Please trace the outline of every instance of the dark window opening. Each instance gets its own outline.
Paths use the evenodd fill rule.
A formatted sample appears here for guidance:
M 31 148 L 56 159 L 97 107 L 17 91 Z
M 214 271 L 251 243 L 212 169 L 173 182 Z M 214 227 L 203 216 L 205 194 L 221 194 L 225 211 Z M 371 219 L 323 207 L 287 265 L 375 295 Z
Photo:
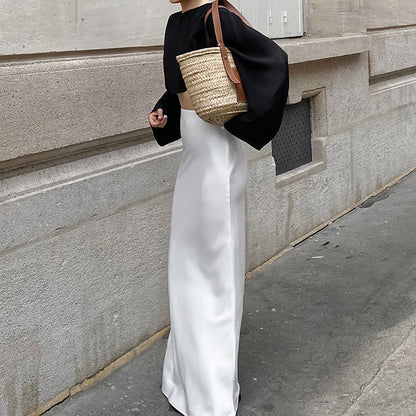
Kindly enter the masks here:
M 279 131 L 272 141 L 272 154 L 274 158 L 276 167 L 276 175 L 289 171 L 312 161 L 311 133 L 310 108 L 310 99 L 305 99 L 296 104 L 286 106 L 281 126 Z

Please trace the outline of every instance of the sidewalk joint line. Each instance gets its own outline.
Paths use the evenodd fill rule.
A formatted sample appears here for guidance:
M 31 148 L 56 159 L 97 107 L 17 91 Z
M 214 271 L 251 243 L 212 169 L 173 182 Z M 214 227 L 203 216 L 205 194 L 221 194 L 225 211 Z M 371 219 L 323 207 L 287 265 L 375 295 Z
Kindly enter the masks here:
M 352 400 L 347 406 L 341 415 L 342 416 L 346 416 L 347 412 L 353 407 L 364 394 L 368 387 L 372 384 L 379 374 L 383 368 L 385 364 L 398 349 L 408 340 L 410 336 L 412 331 L 416 330 L 416 324 L 415 324 L 409 328 L 405 336 L 395 348 L 389 353 L 387 355 L 377 366 L 377 368 L 375 372 L 371 378 L 367 381 L 361 384 L 359 394 L 354 398 Z

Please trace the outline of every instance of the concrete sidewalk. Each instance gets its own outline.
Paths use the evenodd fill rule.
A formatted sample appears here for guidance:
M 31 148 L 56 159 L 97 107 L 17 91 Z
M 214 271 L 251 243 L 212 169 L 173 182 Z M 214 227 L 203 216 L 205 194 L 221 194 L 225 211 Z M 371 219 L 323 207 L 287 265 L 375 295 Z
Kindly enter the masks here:
M 242 396 L 238 416 L 272 415 L 277 416 L 416 416 L 416 175 L 415 171 L 288 251 L 246 282 L 244 313 L 241 336 L 239 373 Z M 141 354 L 100 382 L 49 410 L 47 416 L 83 416 L 170 415 L 167 402 L 160 390 L 161 373 L 166 337 L 157 341 Z

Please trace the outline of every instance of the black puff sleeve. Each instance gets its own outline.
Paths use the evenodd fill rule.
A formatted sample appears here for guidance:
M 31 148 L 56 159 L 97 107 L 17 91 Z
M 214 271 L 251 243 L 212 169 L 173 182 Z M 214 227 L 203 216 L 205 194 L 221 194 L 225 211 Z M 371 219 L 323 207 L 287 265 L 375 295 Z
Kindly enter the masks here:
M 224 124 L 225 128 L 234 135 L 259 150 L 276 135 L 280 127 L 288 93 L 289 83 L 289 74 L 288 57 L 285 51 L 277 45 L 274 41 L 255 29 L 245 24 L 239 16 L 225 8 L 219 8 L 224 43 L 231 51 L 243 85 L 247 99 L 248 111 L 237 115 Z M 210 39 L 215 38 L 212 16 L 212 12 L 207 19 L 207 28 Z
M 163 108 L 163 113 L 167 115 L 167 121 L 166 125 L 162 128 L 152 127 L 153 134 L 157 143 L 161 146 L 171 143 L 181 138 L 180 125 L 180 105 L 178 97 L 176 93 L 169 93 L 167 90 L 159 99 L 153 108 L 152 112 L 157 110 L 159 108 Z

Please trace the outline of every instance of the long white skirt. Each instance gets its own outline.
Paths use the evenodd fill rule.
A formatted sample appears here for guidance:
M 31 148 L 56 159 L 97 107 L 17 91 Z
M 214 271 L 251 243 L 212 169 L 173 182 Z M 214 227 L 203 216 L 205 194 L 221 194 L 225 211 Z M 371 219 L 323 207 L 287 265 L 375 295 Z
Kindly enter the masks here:
M 211 125 L 199 118 L 195 111 L 181 108 L 180 126 L 182 135 L 183 149 L 174 192 L 172 211 L 168 271 L 168 284 L 171 326 L 163 366 L 162 391 L 172 406 L 186 416 L 236 416 L 240 386 L 238 380 L 238 353 L 243 304 L 245 273 L 245 206 L 247 174 L 247 160 L 241 141 L 223 127 Z

